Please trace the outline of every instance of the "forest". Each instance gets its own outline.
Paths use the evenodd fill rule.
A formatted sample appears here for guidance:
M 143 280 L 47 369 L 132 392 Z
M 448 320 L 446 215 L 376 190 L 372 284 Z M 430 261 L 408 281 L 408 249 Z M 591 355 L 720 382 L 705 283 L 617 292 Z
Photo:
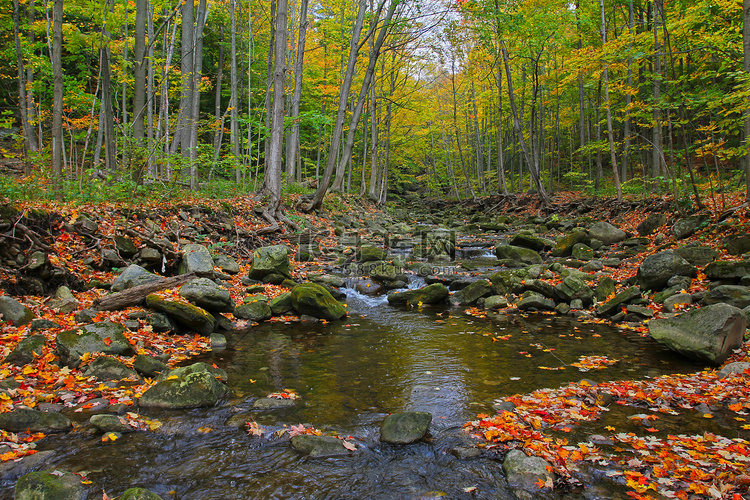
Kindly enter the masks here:
M 319 208 L 328 190 L 360 194 L 382 203 L 388 195 L 420 190 L 426 195 L 467 199 L 490 193 L 535 192 L 545 200 L 550 192 L 570 189 L 620 197 L 625 193 L 667 192 L 703 207 L 703 196 L 745 185 L 749 54 L 743 39 L 743 7 L 739 1 L 587 0 L 568 1 L 510 0 L 380 0 L 376 2 L 193 0 L 173 3 L 161 0 L 57 0 L 47 3 L 24 0 L 3 1 L 0 77 L 4 163 L 23 167 L 26 182 L 58 194 L 117 183 L 124 194 L 159 186 L 180 186 L 193 191 L 209 185 L 220 192 L 269 194 L 272 205 L 282 190 L 315 190 L 306 209 Z M 19 191 L 16 181 L 4 181 L 6 192 Z

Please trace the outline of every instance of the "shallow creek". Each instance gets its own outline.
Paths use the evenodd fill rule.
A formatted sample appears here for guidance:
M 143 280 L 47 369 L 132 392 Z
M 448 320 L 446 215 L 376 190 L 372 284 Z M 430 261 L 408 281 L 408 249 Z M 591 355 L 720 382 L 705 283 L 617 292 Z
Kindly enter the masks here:
M 220 407 L 176 412 L 149 411 L 146 417 L 163 422 L 157 431 L 128 434 L 114 442 L 102 443 L 99 436 L 82 432 L 50 437 L 39 443 L 39 449 L 57 451 L 48 466 L 86 473 L 92 482 L 90 498 L 100 498 L 103 488 L 111 498 L 132 486 L 148 487 L 166 499 L 320 499 L 357 498 L 387 499 L 452 498 L 514 498 L 503 477 L 501 463 L 492 457 L 460 460 L 450 450 L 473 443 L 460 427 L 479 413 L 494 413 L 492 406 L 497 398 L 545 387 L 556 387 L 585 378 L 596 381 L 638 378 L 699 369 L 635 333 L 550 315 L 475 317 L 465 315 L 462 309 L 424 306 L 407 310 L 390 307 L 384 297 L 370 298 L 348 289 L 349 318 L 332 324 L 266 324 L 229 338 L 229 348 L 199 358 L 227 370 L 231 397 Z M 254 399 L 288 388 L 301 396 L 294 408 L 254 413 L 254 418 L 269 434 L 304 422 L 332 435 L 349 436 L 359 449 L 347 457 L 315 459 L 301 456 L 290 447 L 287 437 L 252 438 L 243 430 L 225 425 L 234 414 L 251 410 Z M 423 410 L 433 414 L 430 440 L 398 447 L 379 443 L 379 424 L 390 411 Z M 606 369 L 582 373 L 570 364 L 588 355 L 604 355 L 620 361 Z M 628 498 L 610 484 L 605 488 L 587 488 L 584 493 L 566 494 L 566 498 Z M 0 497 L 12 498 L 13 482 L 3 482 Z M 567 367 L 554 372 L 538 367 Z M 598 431 L 590 426 L 580 432 Z

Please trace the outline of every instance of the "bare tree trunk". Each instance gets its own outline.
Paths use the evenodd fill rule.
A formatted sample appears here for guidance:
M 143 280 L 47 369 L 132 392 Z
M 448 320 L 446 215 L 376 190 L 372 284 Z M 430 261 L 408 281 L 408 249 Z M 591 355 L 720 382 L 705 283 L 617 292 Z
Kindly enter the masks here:
M 501 64 L 497 63 L 497 68 L 498 72 L 497 76 L 498 92 L 498 117 L 496 138 L 497 148 L 498 186 L 498 192 L 507 195 L 509 194 L 506 182 L 504 153 L 503 140 L 503 114 L 502 81 L 503 77 Z
M 359 0 L 357 17 L 352 31 L 348 61 L 340 93 L 338 110 L 334 130 L 331 136 L 326 168 L 319 186 L 315 193 L 311 202 L 304 210 L 309 211 L 320 208 L 331 181 L 339 154 L 347 104 L 354 73 L 359 47 L 359 40 L 367 7 L 365 0 Z
M 63 138 L 63 80 L 62 57 L 62 36 L 63 0 L 54 0 L 53 9 L 53 26 L 51 64 L 52 62 L 53 80 L 54 84 L 53 91 L 52 130 L 52 173 L 56 182 L 60 182 L 62 178 L 64 149 Z
M 661 175 L 662 136 L 660 103 L 661 95 L 661 60 L 659 53 L 661 49 L 659 40 L 658 29 L 660 18 L 660 10 L 663 6 L 663 0 L 654 0 L 653 5 L 653 31 L 654 47 L 652 85 L 653 97 L 654 102 L 653 106 L 652 153 L 652 176 L 657 177 Z
M 617 201 L 622 202 L 622 191 L 620 183 L 619 172 L 617 166 L 617 157 L 615 149 L 609 91 L 608 74 L 608 66 L 605 62 L 603 72 L 603 76 L 605 95 L 606 116 L 608 133 L 608 137 L 612 167 L 613 176 L 617 194 Z M 604 0 L 600 0 L 601 18 L 601 24 L 602 43 L 606 46 L 606 23 L 604 7 Z
M 509 101 L 513 118 L 514 127 L 517 135 L 519 144 L 521 148 L 534 184 L 543 200 L 545 204 L 548 202 L 548 197 L 545 189 L 540 180 L 536 166 L 532 161 L 532 157 L 526 144 L 515 104 L 515 99 L 513 90 L 512 77 L 507 49 L 503 43 L 502 52 L 506 73 L 508 88 Z M 519 175 L 519 186 L 522 180 Z
M 214 166 L 218 162 L 222 142 L 225 117 L 221 109 L 221 100 L 223 77 L 224 55 L 224 32 L 223 27 L 220 27 L 219 33 L 217 71 L 215 93 L 214 113 L 215 127 L 213 143 L 214 155 L 213 154 Z M 233 87 L 230 92 L 235 92 Z M 212 167 L 211 173 L 214 171 Z
M 194 45 L 192 53 L 193 60 L 192 67 L 193 65 L 191 88 L 191 93 L 190 114 L 188 123 L 189 131 L 189 144 L 190 170 L 189 181 L 191 190 L 196 190 L 198 186 L 198 174 L 197 169 L 198 161 L 198 125 L 200 109 L 200 96 L 201 98 L 200 86 L 202 71 L 203 33 L 209 12 L 207 5 L 206 0 L 200 0 L 196 18 L 196 24 L 193 41 Z
M 134 162 L 133 179 L 138 185 L 142 184 L 145 167 L 145 145 L 144 141 L 145 133 L 146 76 L 146 29 L 149 7 L 149 0 L 136 0 L 135 38 L 134 47 L 134 62 L 133 124 L 132 128 L 134 152 L 131 156 Z
M 278 216 L 280 211 L 281 189 L 281 169 L 284 127 L 285 81 L 285 64 L 287 45 L 287 0 L 278 0 L 276 15 L 273 84 L 272 124 L 270 138 L 270 154 L 265 166 L 264 182 L 259 194 L 269 195 L 269 199 L 266 211 L 272 218 Z
M 104 130 L 105 166 L 107 172 L 111 175 L 116 173 L 117 169 L 116 159 L 117 157 L 117 141 L 115 135 L 112 94 L 111 70 L 110 33 L 105 20 L 104 33 L 104 43 L 101 49 L 101 53 L 100 57 L 101 61 L 102 75 L 101 97 L 102 101 L 101 105 L 103 110 L 102 115 Z M 105 17 L 107 9 L 105 4 Z M 114 2 L 110 7 L 114 8 Z
M 377 103 L 375 85 L 371 85 L 371 127 L 370 125 L 371 140 L 370 169 L 371 167 L 370 178 L 370 185 L 368 193 L 368 197 L 374 201 L 376 198 L 376 194 L 378 162 L 378 141 L 379 137 L 377 123 Z
M 233 162 L 235 162 L 235 182 L 240 183 L 242 179 L 242 170 L 239 165 L 240 159 L 239 123 L 238 118 L 238 79 L 236 29 L 236 6 L 237 0 L 230 0 L 230 25 L 231 53 L 230 76 L 230 101 L 229 105 L 230 113 L 230 149 Z
M 194 16 L 195 0 L 184 0 L 181 11 L 182 16 L 181 23 L 181 73 L 182 83 L 179 113 L 172 142 L 171 152 L 174 153 L 180 150 L 184 158 L 189 159 L 190 152 L 189 123 L 192 106 L 193 61 L 194 39 Z
M 24 140 L 24 169 L 27 174 L 30 173 L 30 166 L 27 155 L 29 151 L 36 151 L 36 135 L 33 127 L 29 120 L 28 111 L 26 72 L 23 53 L 21 48 L 20 31 L 20 9 L 19 0 L 13 0 L 14 11 L 13 12 L 14 36 L 17 64 L 19 107 Z
M 743 68 L 744 72 L 750 74 L 750 0 L 743 0 Z M 743 112 L 744 118 L 744 139 L 746 147 L 750 138 L 750 98 L 748 98 L 748 103 Z M 746 196 L 746 202 L 750 202 L 750 150 L 745 156 L 745 166 Z
M 294 121 L 289 139 L 287 159 L 287 171 L 288 173 L 287 182 L 291 183 L 297 180 L 301 180 L 300 172 L 301 168 L 300 136 L 299 117 L 299 113 L 301 98 L 304 63 L 304 55 L 306 39 L 307 20 L 308 0 L 301 0 L 300 7 L 300 19 L 298 39 L 297 55 L 295 63 L 295 76 L 293 96 L 292 98 L 290 115 Z

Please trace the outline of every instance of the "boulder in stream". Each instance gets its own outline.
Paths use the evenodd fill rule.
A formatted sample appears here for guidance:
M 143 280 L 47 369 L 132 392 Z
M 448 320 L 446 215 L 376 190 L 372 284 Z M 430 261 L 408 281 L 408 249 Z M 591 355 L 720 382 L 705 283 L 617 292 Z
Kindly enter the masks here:
M 0 429 L 12 432 L 24 432 L 28 430 L 32 432 L 43 432 L 47 433 L 56 432 L 65 432 L 72 429 L 72 424 L 70 420 L 62 414 L 50 412 L 45 412 L 28 409 L 16 409 L 9 412 L 0 413 Z
M 297 451 L 311 457 L 328 457 L 346 455 L 351 452 L 344 446 L 344 441 L 340 439 L 330 436 L 319 436 L 307 434 L 293 436 L 291 439 L 291 445 Z
M 742 346 L 747 323 L 743 312 L 736 307 L 723 303 L 718 303 L 689 311 L 673 318 L 652 320 L 648 323 L 649 333 L 654 340 L 663 344 L 677 352 L 693 359 L 715 365 L 723 363 L 731 354 L 733 350 Z
M 384 420 L 381 426 L 381 441 L 392 444 L 409 444 L 417 441 L 421 439 L 427 434 L 433 415 L 427 412 L 415 411 L 408 411 L 399 413 L 390 414 Z
M 154 310 L 165 314 L 190 330 L 203 335 L 208 335 L 216 330 L 216 318 L 204 309 L 193 304 L 187 302 L 171 300 L 163 298 L 156 294 L 151 294 L 146 297 L 146 306 Z
M 450 294 L 449 289 L 444 285 L 440 283 L 434 283 L 421 288 L 413 290 L 408 290 L 401 292 L 394 292 L 388 295 L 387 299 L 390 305 L 417 305 L 421 302 L 423 304 L 436 304 L 444 302 Z
M 162 374 L 155 385 L 147 390 L 138 401 L 139 406 L 144 407 L 168 409 L 191 408 L 213 406 L 217 404 L 227 391 L 225 384 L 221 382 L 219 378 L 226 380 L 226 372 L 211 367 L 200 361 L 191 365 L 174 369 Z
M 315 283 L 302 283 L 293 287 L 291 291 L 291 302 L 293 307 L 300 315 L 305 314 L 316 318 L 330 320 L 338 320 L 346 315 L 346 310 L 341 303 L 338 302 L 325 287 Z
M 86 491 L 84 487 L 81 483 L 81 477 L 75 474 L 65 471 L 56 471 L 50 471 L 34 472 L 25 475 L 18 479 L 15 486 L 14 495 L 14 500 L 85 500 L 86 496 Z
M 506 454 L 502 467 L 505 473 L 508 484 L 513 488 L 517 489 L 516 496 L 529 499 L 536 498 L 534 494 L 540 492 L 539 483 L 540 480 L 546 484 L 551 484 L 555 478 L 555 474 L 549 471 L 551 464 L 542 458 L 534 456 L 529 456 L 519 449 L 513 449 Z

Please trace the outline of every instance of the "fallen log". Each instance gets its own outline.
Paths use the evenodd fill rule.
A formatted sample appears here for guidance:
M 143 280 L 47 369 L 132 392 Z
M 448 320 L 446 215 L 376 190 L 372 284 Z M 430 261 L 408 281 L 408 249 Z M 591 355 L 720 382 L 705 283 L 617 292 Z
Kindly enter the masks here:
M 169 288 L 181 285 L 196 277 L 193 272 L 140 285 L 96 299 L 93 304 L 94 309 L 102 311 L 110 311 L 138 305 L 144 300 L 146 296 L 152 293 Z

